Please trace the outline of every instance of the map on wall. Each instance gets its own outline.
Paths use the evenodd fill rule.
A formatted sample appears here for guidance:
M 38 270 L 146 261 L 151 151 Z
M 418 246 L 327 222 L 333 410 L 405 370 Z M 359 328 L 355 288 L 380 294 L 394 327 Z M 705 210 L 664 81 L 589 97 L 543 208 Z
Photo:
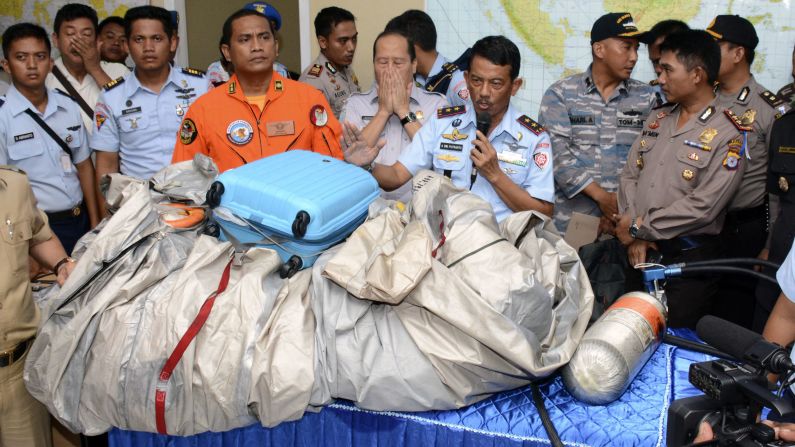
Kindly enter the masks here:
M 566 76 L 583 71 L 587 68 L 591 60 L 590 31 L 593 21 L 606 12 L 631 12 L 640 30 L 646 31 L 662 19 L 679 19 L 694 28 L 704 29 L 718 14 L 738 14 L 750 20 L 756 28 L 760 40 L 752 70 L 758 82 L 774 92 L 792 80 L 792 54 L 795 36 L 795 7 L 790 0 L 607 0 L 602 1 L 582 0 L 458 0 L 454 2 L 443 0 L 427 0 L 426 10 L 433 19 L 438 31 L 437 49 L 449 59 L 455 59 L 478 39 L 486 35 L 503 34 L 519 46 L 522 56 L 521 75 L 525 82 L 516 99 L 516 105 L 525 113 L 536 116 L 543 94 L 552 83 Z M 647 82 L 655 77 L 644 45 L 641 45 L 638 62 L 631 77 Z
M 89 5 L 97 11 L 100 21 L 106 17 L 114 15 L 123 17 L 127 10 L 132 7 L 149 4 L 149 0 L 93 0 L 89 1 L 71 0 L 0 0 L 0 31 L 3 31 L 13 24 L 21 22 L 32 22 L 42 26 L 51 33 L 56 12 L 64 5 L 68 3 L 81 3 Z

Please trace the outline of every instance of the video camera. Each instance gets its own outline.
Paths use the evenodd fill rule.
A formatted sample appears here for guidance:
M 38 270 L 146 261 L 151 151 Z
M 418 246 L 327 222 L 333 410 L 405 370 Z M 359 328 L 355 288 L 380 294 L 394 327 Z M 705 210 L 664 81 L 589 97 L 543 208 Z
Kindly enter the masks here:
M 767 373 L 781 374 L 784 384 L 795 369 L 786 351 L 777 345 L 766 341 L 758 334 L 739 326 L 712 316 L 706 316 L 700 320 L 697 326 L 697 334 L 707 343 L 735 358 L 742 359 L 746 362 L 722 359 L 691 364 L 688 376 L 690 383 L 705 393 L 704 395 L 680 399 L 673 402 L 668 411 L 667 446 L 681 446 L 690 444 L 697 435 L 702 422 L 708 422 L 716 436 L 714 440 L 692 445 L 741 446 L 789 446 L 795 444 L 775 440 L 775 434 L 772 428 L 757 422 L 757 418 L 763 408 L 769 408 L 773 414 L 783 418 L 795 417 L 795 408 L 791 401 L 773 393 L 768 387 Z

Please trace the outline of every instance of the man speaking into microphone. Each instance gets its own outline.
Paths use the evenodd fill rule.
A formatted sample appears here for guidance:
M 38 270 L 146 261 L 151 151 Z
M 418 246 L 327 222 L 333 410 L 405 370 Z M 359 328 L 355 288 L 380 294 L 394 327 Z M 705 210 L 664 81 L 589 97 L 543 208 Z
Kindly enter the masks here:
M 470 190 L 490 203 L 499 222 L 515 211 L 533 210 L 552 216 L 554 191 L 550 137 L 537 122 L 513 108 L 509 102 L 523 84 L 520 75 L 520 54 L 516 45 L 504 36 L 490 36 L 479 39 L 473 47 L 468 71 L 464 74 L 472 102 L 465 105 L 441 108 L 417 133 L 395 163 L 387 166 L 373 162 L 384 142 L 371 147 L 363 139 L 360 130 L 350 123 L 344 125 L 344 153 L 347 161 L 370 170 L 383 189 L 389 191 L 398 188 L 407 182 L 421 169 L 431 169 L 451 179 L 455 186 Z

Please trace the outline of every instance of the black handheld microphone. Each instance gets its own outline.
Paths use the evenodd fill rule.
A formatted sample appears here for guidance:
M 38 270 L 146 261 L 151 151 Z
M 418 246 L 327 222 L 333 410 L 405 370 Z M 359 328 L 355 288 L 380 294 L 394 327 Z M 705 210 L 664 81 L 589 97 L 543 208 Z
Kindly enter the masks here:
M 491 116 L 489 113 L 484 111 L 477 114 L 476 123 L 476 129 L 488 137 L 488 131 L 491 124 Z M 470 191 L 476 180 L 477 176 L 477 170 L 473 162 L 471 175 L 470 180 Z M 480 148 L 475 147 L 476 150 L 480 151 Z
M 699 337 L 712 346 L 728 354 L 737 359 L 743 359 L 776 374 L 782 374 L 795 369 L 794 365 L 785 349 L 776 344 L 764 340 L 761 335 L 757 333 L 725 320 L 708 315 L 701 318 L 697 324 L 696 330 Z

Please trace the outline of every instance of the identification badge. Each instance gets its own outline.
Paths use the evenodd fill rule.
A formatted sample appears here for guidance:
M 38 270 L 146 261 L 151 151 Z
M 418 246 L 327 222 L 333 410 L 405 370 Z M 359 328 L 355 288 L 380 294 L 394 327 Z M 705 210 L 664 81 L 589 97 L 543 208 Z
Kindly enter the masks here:
M 73 167 L 71 159 L 69 155 L 67 154 L 62 154 L 60 157 L 62 168 L 64 172 L 71 172 Z
M 267 136 L 274 136 L 293 135 L 295 132 L 295 128 L 294 121 L 276 121 L 274 122 L 268 122 L 266 125 Z

